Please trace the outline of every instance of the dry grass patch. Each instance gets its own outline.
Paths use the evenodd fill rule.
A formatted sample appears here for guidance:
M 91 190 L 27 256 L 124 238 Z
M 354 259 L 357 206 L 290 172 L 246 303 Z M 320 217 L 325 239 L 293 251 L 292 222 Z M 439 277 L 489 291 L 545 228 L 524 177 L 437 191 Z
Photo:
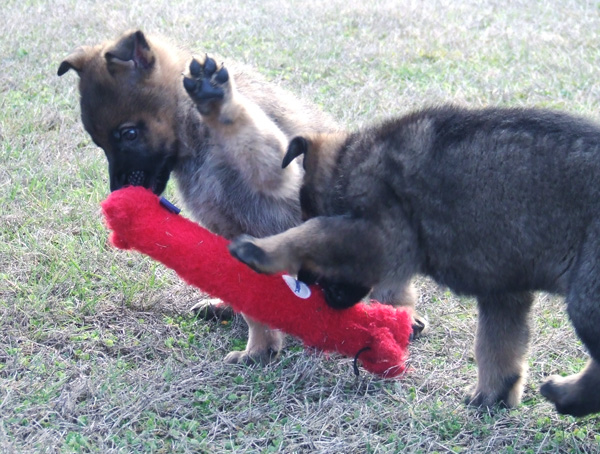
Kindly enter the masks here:
M 104 157 L 85 134 L 78 118 L 76 76 L 56 77 L 57 65 L 76 45 L 96 43 L 132 27 L 162 33 L 187 46 L 249 63 L 277 83 L 322 106 L 350 128 L 426 104 L 450 101 L 468 105 L 533 105 L 560 108 L 599 119 L 600 15 L 596 3 L 571 0 L 556 2 L 472 0 L 462 2 L 342 1 L 142 1 L 7 0 L 3 7 L 0 47 L 0 329 L 0 451 L 5 452 L 286 452 L 355 453 L 420 452 L 592 453 L 599 450 L 598 417 L 580 420 L 558 416 L 536 389 L 545 375 L 577 371 L 586 357 L 574 335 L 559 300 L 542 294 L 536 307 L 529 382 L 520 408 L 482 413 L 462 405 L 463 389 L 473 382 L 476 370 L 472 355 L 475 320 L 475 302 L 455 296 L 425 280 L 419 281 L 421 310 L 430 317 L 431 335 L 411 345 L 411 372 L 400 381 L 382 381 L 366 373 L 354 378 L 350 359 L 307 352 L 293 340 L 279 361 L 265 368 L 226 367 L 220 360 L 231 348 L 243 348 L 245 328 L 240 320 L 223 325 L 194 320 L 186 310 L 202 296 L 162 267 L 141 256 L 109 249 L 98 208 L 108 189 Z M 169 198 L 178 199 L 169 186 Z

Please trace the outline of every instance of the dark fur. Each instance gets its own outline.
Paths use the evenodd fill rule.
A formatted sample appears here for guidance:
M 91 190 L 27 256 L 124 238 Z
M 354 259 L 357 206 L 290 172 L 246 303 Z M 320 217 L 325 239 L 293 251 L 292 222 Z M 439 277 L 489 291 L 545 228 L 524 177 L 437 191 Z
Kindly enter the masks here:
M 426 274 L 456 292 L 478 297 L 479 321 L 476 343 L 478 382 L 468 400 L 474 404 L 488 406 L 500 401 L 511 407 L 519 403 L 525 377 L 532 291 L 541 290 L 565 295 L 571 322 L 593 358 L 581 376 L 550 378 L 542 388 L 542 393 L 554 402 L 559 411 L 579 416 L 600 410 L 599 376 L 600 346 L 600 174 L 600 127 L 585 120 L 560 113 L 539 110 L 501 109 L 469 110 L 453 107 L 440 107 L 417 112 L 350 135 L 313 135 L 291 141 L 286 162 L 291 162 L 290 157 L 304 155 L 305 177 L 301 191 L 302 209 L 312 219 L 279 235 L 257 240 L 247 238 L 233 242 L 232 251 L 259 272 L 305 269 L 328 279 L 370 287 L 406 283 L 416 273 Z M 259 261 L 236 253 L 250 243 L 261 252 Z

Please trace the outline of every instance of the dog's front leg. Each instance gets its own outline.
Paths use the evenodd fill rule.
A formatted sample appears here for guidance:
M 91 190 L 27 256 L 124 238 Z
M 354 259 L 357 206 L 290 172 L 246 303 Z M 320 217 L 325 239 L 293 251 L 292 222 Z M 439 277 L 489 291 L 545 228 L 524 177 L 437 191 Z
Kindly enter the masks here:
M 341 283 L 362 286 L 368 290 L 381 278 L 382 260 L 384 256 L 381 241 L 382 235 L 378 233 L 378 226 L 364 219 L 343 216 L 317 217 L 277 235 L 259 239 L 244 235 L 237 238 L 230 244 L 229 249 L 232 255 L 258 272 L 269 274 L 284 271 L 295 274 L 302 270 L 313 274 L 330 283 Z
M 533 300 L 533 294 L 527 292 L 509 294 L 487 295 L 478 297 L 478 304 L 479 312 L 475 351 L 478 369 L 478 378 L 477 383 L 466 399 L 467 403 L 476 406 L 490 407 L 499 403 L 507 407 L 514 407 L 520 403 L 526 376 L 527 367 L 526 356 L 530 338 L 529 315 Z

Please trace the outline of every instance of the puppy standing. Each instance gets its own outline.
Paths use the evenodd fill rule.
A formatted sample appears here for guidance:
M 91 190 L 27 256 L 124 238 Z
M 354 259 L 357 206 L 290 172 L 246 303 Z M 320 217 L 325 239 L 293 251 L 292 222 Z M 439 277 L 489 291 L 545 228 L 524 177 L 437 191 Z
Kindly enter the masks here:
M 289 139 L 295 135 L 337 130 L 335 122 L 315 108 L 303 104 L 290 94 L 264 81 L 257 75 L 235 66 L 224 68 L 208 57 L 190 64 L 188 78 L 181 77 L 192 57 L 161 39 L 148 37 L 140 31 L 126 33 L 117 40 L 92 47 L 82 46 L 61 63 L 57 74 L 62 75 L 71 69 L 78 73 L 82 122 L 95 143 L 103 149 L 108 161 L 111 191 L 127 185 L 143 185 L 158 194 L 163 193 L 172 170 L 185 204 L 195 218 L 210 230 L 227 238 L 246 233 L 259 237 L 279 233 L 301 222 L 298 194 L 302 171 L 296 163 L 283 171 L 280 164 Z M 250 329 L 246 351 L 229 353 L 227 362 L 264 362 L 280 351 L 283 341 L 281 333 L 246 317 Z M 408 305 L 409 309 L 414 308 L 414 298 L 398 299 L 391 295 L 385 302 Z
M 490 109 L 475 111 L 446 107 L 421 111 L 351 135 L 314 135 L 292 139 L 284 163 L 304 154 L 305 177 L 301 193 L 302 208 L 312 219 L 279 235 L 256 240 L 245 235 L 231 243 L 232 254 L 259 272 L 308 270 L 330 281 L 342 291 L 332 292 L 335 307 L 355 304 L 343 290 L 348 286 L 402 288 L 415 273 L 427 274 L 456 292 L 477 296 L 479 312 L 475 351 L 478 364 L 478 380 L 468 400 L 472 404 L 489 406 L 499 402 L 513 407 L 520 402 L 525 376 L 532 291 L 543 290 L 565 295 L 568 312 L 578 334 L 592 357 L 582 373 L 564 378 L 551 376 L 540 389 L 560 412 L 578 416 L 600 411 L 600 162 L 600 126 L 564 114 L 535 110 Z

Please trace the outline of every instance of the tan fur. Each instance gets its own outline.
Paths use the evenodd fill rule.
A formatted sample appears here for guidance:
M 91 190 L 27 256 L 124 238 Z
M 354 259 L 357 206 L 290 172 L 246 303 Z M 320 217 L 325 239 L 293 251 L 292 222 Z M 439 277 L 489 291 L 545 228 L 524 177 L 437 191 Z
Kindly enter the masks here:
M 216 233 L 229 238 L 245 232 L 260 236 L 279 232 L 300 222 L 298 190 L 302 175 L 299 164 L 281 170 L 281 161 L 290 137 L 299 134 L 336 129 L 336 125 L 328 116 L 277 87 L 266 82 L 258 75 L 240 65 L 232 63 L 226 66 L 230 73 L 229 82 L 222 85 L 225 94 L 222 100 L 212 103 L 200 112 L 200 105 L 184 90 L 182 73 L 186 73 L 193 56 L 161 37 L 148 36 L 138 31 L 129 31 L 116 39 L 94 46 L 82 46 L 64 59 L 58 71 L 60 76 L 72 68 L 79 76 L 82 121 L 95 143 L 103 149 L 110 162 L 124 162 L 131 156 L 138 155 L 149 161 L 139 167 L 149 166 L 164 159 L 171 159 L 178 185 L 186 207 L 197 220 Z M 249 327 L 249 340 L 245 352 L 234 352 L 226 357 L 227 362 L 263 362 L 277 355 L 283 345 L 283 334 L 246 317 Z M 138 143 L 134 148 L 126 149 L 119 143 L 115 144 L 115 133 L 137 127 Z M 117 170 L 111 169 L 111 188 L 115 189 L 127 182 L 127 176 L 116 175 Z M 159 185 L 158 193 L 166 182 L 165 178 Z
M 264 112 L 260 107 L 236 91 L 232 81 L 231 85 L 225 93 L 224 101 L 216 111 L 209 116 L 204 117 L 205 122 L 211 127 L 217 137 L 224 144 L 222 151 L 229 164 L 238 168 L 248 181 L 256 190 L 277 198 L 284 198 L 297 197 L 302 175 L 298 166 L 290 166 L 285 169 L 281 169 L 281 162 L 288 140 L 285 135 Z
M 294 136 L 308 134 L 319 140 L 320 134 L 332 132 L 331 149 L 346 136 L 328 116 L 285 91 L 265 81 L 258 75 L 238 64 L 229 61 L 224 67 L 229 71 L 229 81 L 219 84 L 214 74 L 210 82 L 224 90 L 222 99 L 207 103 L 190 95 L 183 86 L 184 77 L 195 80 L 190 71 L 192 55 L 160 37 L 148 36 L 139 31 L 131 31 L 114 40 L 95 46 L 83 46 L 72 53 L 60 65 L 59 76 L 73 68 L 79 75 L 82 122 L 95 143 L 103 149 L 110 163 L 134 160 L 129 166 L 153 167 L 164 160 L 169 161 L 186 208 L 195 219 L 214 232 L 230 239 L 245 232 L 258 237 L 276 234 L 301 222 L 298 192 L 303 173 L 297 161 L 282 170 L 281 163 L 289 140 Z M 249 338 L 246 351 L 226 356 L 228 362 L 266 361 L 283 347 L 283 335 L 247 317 Z M 405 287 L 380 293 L 380 300 L 385 303 L 405 306 L 414 313 L 415 291 Z M 139 126 L 139 146 L 129 149 L 115 143 L 115 133 Z M 127 184 L 128 177 L 109 165 L 112 190 Z M 163 177 L 152 189 L 160 193 L 167 181 Z M 195 59 L 204 67 L 210 56 Z M 217 71 L 223 68 L 221 59 L 216 59 Z M 332 168 L 333 160 L 322 168 Z

